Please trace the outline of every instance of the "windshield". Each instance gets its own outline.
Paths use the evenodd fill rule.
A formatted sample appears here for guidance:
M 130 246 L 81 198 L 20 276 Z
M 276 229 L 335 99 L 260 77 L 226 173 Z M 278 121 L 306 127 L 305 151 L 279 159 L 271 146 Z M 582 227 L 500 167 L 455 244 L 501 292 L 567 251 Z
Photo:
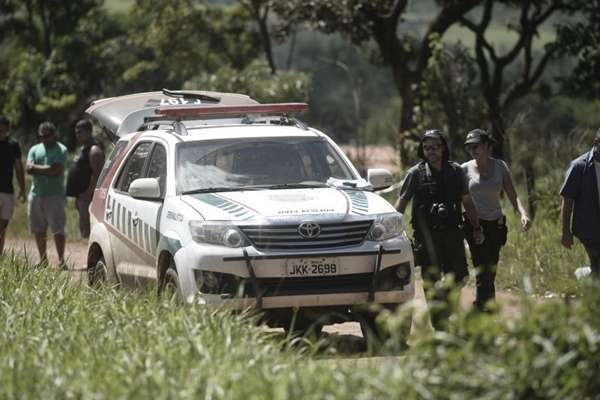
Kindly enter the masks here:
M 281 187 L 324 186 L 329 178 L 348 180 L 358 179 L 332 146 L 326 140 L 310 138 L 275 138 L 263 139 L 250 138 L 192 142 L 179 145 L 176 170 L 178 190 L 183 193 L 197 191 L 250 189 L 268 187 Z

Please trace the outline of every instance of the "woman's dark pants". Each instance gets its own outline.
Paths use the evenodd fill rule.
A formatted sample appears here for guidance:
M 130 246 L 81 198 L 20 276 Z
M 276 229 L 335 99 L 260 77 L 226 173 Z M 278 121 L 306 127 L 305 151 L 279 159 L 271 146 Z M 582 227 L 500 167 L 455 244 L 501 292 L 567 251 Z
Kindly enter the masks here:
M 475 243 L 472 226 L 467 222 L 464 228 L 465 236 L 469 246 L 474 266 L 476 269 L 476 296 L 474 304 L 478 309 L 483 310 L 487 302 L 495 299 L 495 284 L 496 268 L 499 261 L 500 248 L 506 243 L 507 230 L 504 217 L 494 221 L 479 220 L 483 231 L 485 238 L 484 242 L 479 245 Z

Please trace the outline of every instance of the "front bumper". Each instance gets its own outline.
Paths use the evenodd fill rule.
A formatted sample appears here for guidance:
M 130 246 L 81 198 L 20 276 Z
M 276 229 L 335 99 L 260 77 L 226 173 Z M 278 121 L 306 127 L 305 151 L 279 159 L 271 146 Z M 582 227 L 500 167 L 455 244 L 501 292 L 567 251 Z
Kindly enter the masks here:
M 313 251 L 260 252 L 252 247 L 235 249 L 192 243 L 178 251 L 175 256 L 183 296 L 188 303 L 213 304 L 238 309 L 252 307 L 263 309 L 364 305 L 369 303 L 398 304 L 411 300 L 414 295 L 414 265 L 412 251 L 406 234 L 383 243 L 368 242 L 342 250 L 336 249 Z M 287 276 L 286 268 L 287 259 L 309 258 L 334 258 L 339 261 L 340 269 L 339 275 L 293 278 Z M 199 276 L 206 273 L 218 278 L 223 285 L 217 290 L 206 290 Z M 409 274 L 401 279 L 394 273 L 400 267 Z

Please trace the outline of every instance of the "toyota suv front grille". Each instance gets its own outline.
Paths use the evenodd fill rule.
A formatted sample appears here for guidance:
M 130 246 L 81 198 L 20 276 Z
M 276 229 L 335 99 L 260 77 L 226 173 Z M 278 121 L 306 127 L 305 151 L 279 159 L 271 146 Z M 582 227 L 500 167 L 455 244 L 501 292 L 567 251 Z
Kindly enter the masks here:
M 362 220 L 360 221 L 333 223 L 325 223 L 319 224 L 315 223 L 305 224 L 271 225 L 254 225 L 238 226 L 257 249 L 264 250 L 280 250 L 313 249 L 348 246 L 360 244 L 365 238 L 372 224 L 373 220 Z

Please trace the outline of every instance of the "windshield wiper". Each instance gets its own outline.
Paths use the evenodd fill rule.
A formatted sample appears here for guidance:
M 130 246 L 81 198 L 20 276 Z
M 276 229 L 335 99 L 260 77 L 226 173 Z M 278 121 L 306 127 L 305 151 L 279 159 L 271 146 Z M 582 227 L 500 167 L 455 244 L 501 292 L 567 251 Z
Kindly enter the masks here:
M 260 189 L 285 189 L 308 188 L 323 188 L 330 187 L 326 184 L 321 182 L 303 182 L 299 183 L 294 183 L 278 184 L 258 185 L 254 185 L 250 187 Z
M 342 190 L 359 191 L 370 191 L 369 186 L 358 186 L 357 180 L 344 180 L 335 178 L 331 178 L 327 181 L 327 185 L 330 187 Z
M 187 195 L 203 193 L 224 192 L 239 191 L 258 190 L 252 187 L 248 188 L 249 187 L 208 187 L 206 188 L 202 188 L 191 190 L 181 192 L 182 195 Z

